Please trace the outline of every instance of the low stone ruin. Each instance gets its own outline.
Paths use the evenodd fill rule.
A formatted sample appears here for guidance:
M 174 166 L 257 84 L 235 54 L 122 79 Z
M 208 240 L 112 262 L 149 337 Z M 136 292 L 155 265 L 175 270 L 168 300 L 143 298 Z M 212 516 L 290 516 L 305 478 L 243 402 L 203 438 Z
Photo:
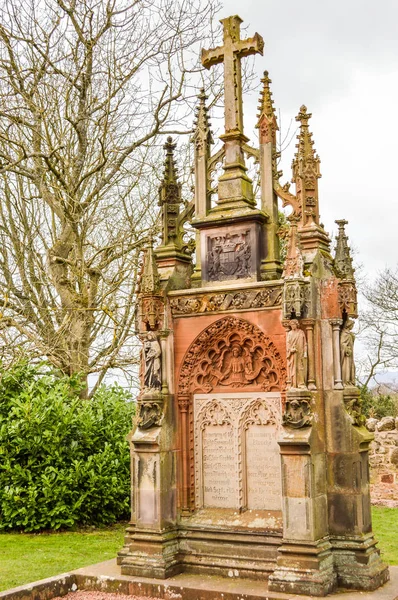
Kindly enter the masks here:
M 374 434 L 375 438 L 370 447 L 370 475 L 372 504 L 389 507 L 398 507 L 398 418 L 386 416 L 379 420 L 375 418 L 369 418 L 366 422 L 366 428 Z

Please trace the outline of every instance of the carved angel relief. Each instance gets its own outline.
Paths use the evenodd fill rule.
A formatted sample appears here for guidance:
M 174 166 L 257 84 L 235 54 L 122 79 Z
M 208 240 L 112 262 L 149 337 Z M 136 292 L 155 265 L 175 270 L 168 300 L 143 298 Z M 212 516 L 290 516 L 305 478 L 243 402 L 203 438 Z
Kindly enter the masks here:
M 285 368 L 281 358 L 274 344 L 258 328 L 243 320 L 232 317 L 227 317 L 213 324 L 200 334 L 188 351 L 181 371 L 180 382 L 180 393 L 199 392 L 207 393 L 218 387 L 242 388 L 250 387 L 267 391 L 278 391 L 283 388 L 286 374 Z

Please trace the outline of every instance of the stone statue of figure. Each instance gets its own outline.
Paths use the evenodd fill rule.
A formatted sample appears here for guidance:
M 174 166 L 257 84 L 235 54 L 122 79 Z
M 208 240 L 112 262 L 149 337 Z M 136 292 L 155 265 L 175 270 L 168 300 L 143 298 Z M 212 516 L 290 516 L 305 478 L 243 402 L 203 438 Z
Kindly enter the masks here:
M 355 375 L 354 352 L 354 346 L 355 336 L 352 330 L 354 322 L 348 318 L 341 332 L 340 341 L 340 352 L 342 376 L 343 385 L 355 385 Z
M 144 387 L 150 389 L 161 389 L 161 363 L 160 359 L 161 353 L 161 347 L 154 332 L 149 332 L 143 346 L 145 370 L 144 375 Z
M 289 322 L 290 330 L 287 334 L 287 357 L 288 379 L 291 388 L 306 388 L 307 374 L 307 343 L 305 334 L 299 327 L 298 319 L 294 319 Z
M 246 372 L 249 366 L 246 358 L 242 354 L 241 348 L 234 346 L 232 350 L 232 356 L 228 368 L 224 371 L 222 380 L 224 385 L 226 384 L 234 386 L 244 385 L 248 383 L 246 376 Z

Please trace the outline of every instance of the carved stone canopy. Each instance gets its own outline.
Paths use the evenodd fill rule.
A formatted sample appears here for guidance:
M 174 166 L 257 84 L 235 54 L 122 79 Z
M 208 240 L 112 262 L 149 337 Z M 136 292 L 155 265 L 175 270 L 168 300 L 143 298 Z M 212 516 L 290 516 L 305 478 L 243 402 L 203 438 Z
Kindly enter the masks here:
M 240 388 L 269 391 L 280 391 L 285 388 L 286 372 L 284 363 L 275 345 L 259 328 L 240 318 L 229 316 L 217 321 L 205 329 L 193 342 L 185 355 L 179 378 L 179 394 L 183 395 L 196 392 L 203 392 L 207 393 L 215 389 Z

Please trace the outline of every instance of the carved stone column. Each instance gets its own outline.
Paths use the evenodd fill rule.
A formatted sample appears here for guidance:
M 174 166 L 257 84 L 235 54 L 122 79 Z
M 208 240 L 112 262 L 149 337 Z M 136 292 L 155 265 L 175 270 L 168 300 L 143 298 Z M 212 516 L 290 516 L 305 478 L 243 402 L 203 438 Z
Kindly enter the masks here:
M 176 440 L 176 419 L 173 398 L 162 390 L 168 390 L 167 379 L 170 369 L 167 358 L 172 350 L 172 342 L 167 331 L 147 333 L 144 339 L 144 365 L 143 389 L 139 400 L 136 427 L 131 437 L 132 473 L 132 526 L 128 528 L 124 547 L 117 557 L 123 575 L 161 578 L 171 577 L 182 569 L 178 559 L 177 502 L 177 463 L 179 455 Z
M 161 389 L 162 391 L 162 395 L 166 395 L 169 391 L 168 386 L 168 375 L 167 352 L 167 340 L 168 332 L 163 330 L 160 335 L 160 341 L 162 353 L 161 354 L 161 362 L 162 382 L 161 380 L 162 385 Z
M 324 480 L 326 469 L 325 455 L 319 446 L 319 439 L 313 432 L 310 402 L 312 394 L 307 390 L 292 390 L 287 392 L 287 400 L 284 418 L 284 432 L 279 441 L 282 466 L 283 537 L 282 544 L 279 548 L 276 568 L 269 578 L 269 590 L 291 594 L 309 594 L 319 596 L 324 596 L 332 591 L 336 584 L 336 575 L 333 570 L 333 558 L 328 533 L 326 488 Z
M 189 396 L 178 396 L 178 404 L 180 412 L 181 424 L 181 436 L 180 440 L 181 448 L 181 455 L 182 467 L 181 471 L 182 475 L 181 488 L 181 505 L 182 513 L 185 514 L 189 513 L 189 470 L 188 459 L 189 455 L 188 450 L 188 424 Z
M 266 257 L 262 261 L 261 271 L 263 279 L 276 279 L 280 277 L 282 269 L 280 258 L 278 232 L 278 202 L 276 194 L 274 190 L 274 165 L 276 161 L 276 131 L 278 128 L 275 115 L 270 87 L 271 81 L 268 76 L 268 72 L 265 72 L 262 80 L 263 86 L 260 102 L 259 110 L 260 112 L 257 127 L 259 130 L 260 152 L 260 157 L 259 164 L 260 168 L 261 196 L 261 208 L 264 213 L 268 215 L 268 220 L 265 226 L 267 249 Z
M 315 363 L 314 340 L 314 329 L 315 319 L 304 319 L 301 321 L 306 331 L 307 342 L 308 346 L 308 378 L 307 383 L 308 389 L 313 391 L 317 389 L 315 375 Z
M 334 388 L 339 390 L 343 389 L 342 376 L 341 370 L 340 347 L 340 329 L 343 322 L 342 319 L 331 319 L 330 321 L 332 328 L 333 359 L 334 371 Z
M 283 319 L 282 321 L 282 325 L 285 330 L 286 336 L 290 330 L 290 324 L 289 326 L 290 320 L 291 319 Z M 288 389 L 290 388 L 292 383 L 291 378 L 289 373 L 289 369 L 286 369 L 286 388 Z

